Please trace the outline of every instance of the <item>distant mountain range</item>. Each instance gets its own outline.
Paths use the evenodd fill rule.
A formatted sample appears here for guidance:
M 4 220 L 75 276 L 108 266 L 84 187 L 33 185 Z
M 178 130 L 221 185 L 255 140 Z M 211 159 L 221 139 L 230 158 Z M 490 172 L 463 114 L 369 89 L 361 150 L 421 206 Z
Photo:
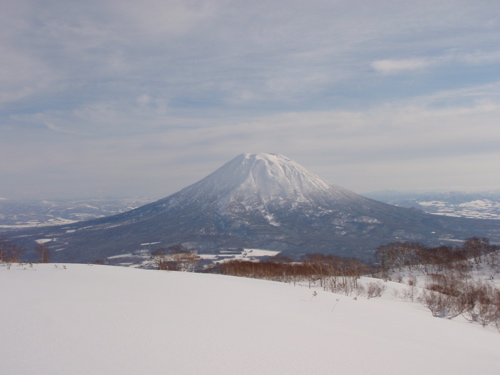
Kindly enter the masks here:
M 0 231 L 23 228 L 61 225 L 110 216 L 131 210 L 152 202 L 152 199 L 146 198 L 129 197 L 127 198 L 100 198 L 69 200 L 15 200 L 0 198 Z M 482 219 L 500 219 L 500 190 L 474 193 L 468 192 L 436 192 L 416 193 L 391 190 L 364 193 L 362 196 L 400 207 L 419 209 L 427 213 L 447 216 Z
M 68 200 L 13 200 L 4 198 L 0 198 L 0 230 L 43 226 L 68 224 L 81 221 L 113 215 L 134 209 L 152 201 L 150 199 L 142 198 L 110 198 L 90 199 Z
M 475 193 L 465 192 L 452 192 L 438 193 L 434 192 L 420 193 L 410 193 L 387 190 L 363 194 L 364 196 L 384 202 L 395 206 L 418 209 L 428 213 L 447 216 L 486 219 L 493 219 L 500 220 L 500 190 Z
M 10 237 L 30 248 L 37 241 L 46 243 L 54 250 L 54 261 L 83 262 L 120 259 L 120 264 L 132 265 L 144 263 L 156 249 L 175 245 L 204 254 L 215 254 L 244 248 L 274 250 L 293 257 L 315 252 L 328 253 L 370 259 L 379 245 L 395 241 L 417 241 L 432 245 L 455 242 L 474 236 L 488 237 L 493 241 L 500 241 L 500 221 L 458 218 L 425 214 L 420 210 L 397 207 L 358 195 L 339 186 L 333 185 L 282 155 L 272 154 L 242 154 L 198 182 L 166 198 L 117 215 L 64 225 L 21 230 L 9 233 Z M 33 258 L 35 254 L 28 252 L 27 257 Z
M 152 202 L 152 199 L 144 198 L 131 197 L 127 198 L 106 198 L 67 200 L 15 200 L 0 198 L 0 232 L 13 229 L 70 224 L 75 222 L 110 216 L 131 210 Z M 475 193 L 465 192 L 436 192 L 416 193 L 385 190 L 361 194 L 366 197 L 400 207 L 420 209 L 426 213 L 457 217 L 484 219 L 500 219 L 500 190 Z

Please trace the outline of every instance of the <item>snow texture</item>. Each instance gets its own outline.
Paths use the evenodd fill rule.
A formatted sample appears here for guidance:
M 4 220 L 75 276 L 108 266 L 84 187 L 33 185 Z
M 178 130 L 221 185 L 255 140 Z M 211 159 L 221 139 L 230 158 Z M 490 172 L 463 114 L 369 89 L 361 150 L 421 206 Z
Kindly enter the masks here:
M 287 284 L 215 275 L 170 272 L 103 266 L 47 264 L 0 267 L 0 292 L 3 300 L 0 306 L 0 360 L 2 373 L 11 375 L 30 374 L 51 375 L 66 374 L 218 374 L 288 374 L 416 374 L 474 374 L 491 375 L 500 373 L 500 336 L 498 332 L 460 321 L 435 318 L 419 304 L 392 300 L 385 292 L 384 297 L 374 299 L 354 298 Z
M 329 196 L 333 193 L 339 193 L 339 197 L 343 194 L 351 195 L 347 190 L 331 184 L 285 156 L 278 154 L 261 153 L 255 154 L 242 154 L 230 161 L 214 172 L 198 182 L 182 190 L 180 195 L 194 201 L 201 200 L 216 200 L 220 207 L 226 207 L 235 201 L 244 206 L 252 206 L 257 203 L 265 205 L 271 202 L 290 201 L 298 203 L 312 203 L 319 196 Z M 273 221 L 272 216 L 268 221 Z

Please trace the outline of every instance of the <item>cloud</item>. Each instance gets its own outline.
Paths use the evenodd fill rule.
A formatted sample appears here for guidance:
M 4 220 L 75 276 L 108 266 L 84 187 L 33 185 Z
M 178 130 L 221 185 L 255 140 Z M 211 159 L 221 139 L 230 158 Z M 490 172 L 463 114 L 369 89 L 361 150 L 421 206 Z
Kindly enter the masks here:
M 500 75 L 494 67 L 498 60 L 499 10 L 495 2 L 458 0 L 430 1 L 329 1 L 239 1 L 123 0 L 66 1 L 63 7 L 57 1 L 7 0 L 0 3 L 0 54 L 3 59 L 0 75 L 0 159 L 14 161 L 0 165 L 0 196 L 21 191 L 20 186 L 43 186 L 48 196 L 53 186 L 68 186 L 68 192 L 102 187 L 117 192 L 147 191 L 160 196 L 196 180 L 240 152 L 279 151 L 310 167 L 334 182 L 343 183 L 360 191 L 402 182 L 390 174 L 405 171 L 406 185 L 423 184 L 425 167 L 436 168 L 445 159 L 451 173 L 436 173 L 436 184 L 452 181 L 465 154 L 478 162 L 488 153 L 494 161 L 499 97 Z M 477 167 L 486 182 L 492 161 Z
M 431 61 L 423 58 L 415 58 L 413 59 L 391 60 L 378 60 L 373 62 L 371 66 L 375 71 L 386 75 L 399 74 L 404 72 L 413 71 L 419 71 L 431 66 L 435 64 Z
M 127 134 L 120 132 L 103 137 L 85 137 L 59 132 L 44 133 L 41 129 L 26 140 L 21 148 L 1 142 L 0 157 L 17 161 L 8 170 L 2 166 L 2 175 L 6 178 L 16 172 L 23 175 L 22 181 L 29 180 L 26 176 L 43 174 L 45 177 L 38 187 L 49 194 L 52 184 L 65 185 L 70 192 L 99 191 L 111 195 L 144 194 L 158 198 L 168 195 L 200 179 L 230 159 L 243 152 L 277 152 L 287 155 L 333 183 L 361 192 L 386 188 L 396 188 L 410 190 L 426 187 L 467 187 L 471 189 L 498 184 L 491 175 L 499 158 L 500 135 L 497 131 L 497 124 L 500 113 L 500 100 L 484 100 L 483 94 L 491 93 L 493 88 L 478 87 L 467 91 L 444 92 L 439 95 L 375 106 L 367 111 L 342 110 L 286 112 L 249 118 L 243 116 L 224 119 L 220 116 L 203 121 L 201 126 L 193 126 L 200 118 L 169 117 L 168 121 L 180 125 L 164 127 L 160 125 L 147 132 Z M 435 101 L 446 101 L 446 97 L 457 103 L 462 102 L 459 97 L 469 98 L 468 105 L 434 106 Z M 159 113 L 152 123 L 159 124 L 162 117 Z M 149 104 L 152 98 L 141 97 L 140 101 Z M 474 175 L 476 179 L 467 178 L 467 174 Z M 37 155 L 36 163 L 30 155 Z
M 104 7 L 109 13 L 115 21 L 115 27 L 132 26 L 132 30 L 141 33 L 145 33 L 149 36 L 153 35 L 174 36 L 187 32 L 205 20 L 210 19 L 219 7 L 224 5 L 224 1 L 214 2 L 210 2 L 194 0 L 169 0 L 166 5 L 165 0 L 147 0 L 139 2 L 132 0 L 105 2 Z
M 481 66 L 493 64 L 500 62 L 500 51 L 480 51 L 468 52 L 450 50 L 437 57 L 427 57 L 404 59 L 387 59 L 374 61 L 370 64 L 373 70 L 384 75 L 395 75 L 399 74 L 423 71 L 433 68 L 444 66 L 462 65 L 475 66 Z
M 461 60 L 466 64 L 479 66 L 483 65 L 496 64 L 500 62 L 500 49 L 495 51 L 476 51 L 465 54 L 461 56 Z

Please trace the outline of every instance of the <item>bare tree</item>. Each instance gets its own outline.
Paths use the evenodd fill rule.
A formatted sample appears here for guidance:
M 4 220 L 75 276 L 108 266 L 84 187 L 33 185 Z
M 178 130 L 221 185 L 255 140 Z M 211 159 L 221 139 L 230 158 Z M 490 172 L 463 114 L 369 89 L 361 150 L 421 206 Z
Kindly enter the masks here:
M 177 246 L 174 246 L 167 249 L 159 249 L 153 252 L 152 255 L 154 261 L 159 270 L 184 271 L 194 271 L 198 262 L 202 259 L 193 251 L 186 251 Z
M 47 245 L 43 243 L 38 243 L 35 248 L 36 251 L 39 257 L 39 262 L 42 263 L 49 263 L 51 258 L 51 252 L 48 245 Z
M 6 237 L 2 236 L 0 239 L 0 262 L 4 263 L 13 263 L 21 261 L 21 256 L 23 252 L 23 248 L 9 241 Z

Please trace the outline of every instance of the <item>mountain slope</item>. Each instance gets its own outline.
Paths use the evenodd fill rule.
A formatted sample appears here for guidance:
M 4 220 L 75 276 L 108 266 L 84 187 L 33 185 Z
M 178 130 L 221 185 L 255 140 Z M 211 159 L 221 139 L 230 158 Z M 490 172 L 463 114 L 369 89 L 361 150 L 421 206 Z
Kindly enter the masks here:
M 122 267 L 75 265 L 41 265 L 6 268 L 0 264 L 0 321 L 2 373 L 11 375 L 122 374 L 205 374 L 209 375 L 282 374 L 369 374 L 376 375 L 401 374 L 497 374 L 500 367 L 499 332 L 463 321 L 434 318 L 422 305 L 394 300 L 393 288 L 404 289 L 404 284 L 390 283 L 382 298 L 353 298 L 324 291 L 320 288 L 311 289 L 273 282 L 216 275 L 129 269 Z
M 437 244 L 445 240 L 461 240 L 474 235 L 489 237 L 493 240 L 500 240 L 500 222 L 441 217 L 425 214 L 419 211 L 392 206 L 363 197 L 343 188 L 330 184 L 284 156 L 272 154 L 244 154 L 237 157 L 200 181 L 166 198 L 131 211 L 110 217 L 69 225 L 19 232 L 16 237 L 27 245 L 35 239 L 52 240 L 48 243 L 55 251 L 55 260 L 80 262 L 106 258 L 126 253 L 143 257 L 156 248 L 180 244 L 187 248 L 207 253 L 217 253 L 223 250 L 240 247 L 278 250 L 294 256 L 314 252 L 333 253 L 369 259 L 378 245 L 394 241 L 420 241 L 429 244 Z M 131 263 L 141 262 L 132 257 Z

